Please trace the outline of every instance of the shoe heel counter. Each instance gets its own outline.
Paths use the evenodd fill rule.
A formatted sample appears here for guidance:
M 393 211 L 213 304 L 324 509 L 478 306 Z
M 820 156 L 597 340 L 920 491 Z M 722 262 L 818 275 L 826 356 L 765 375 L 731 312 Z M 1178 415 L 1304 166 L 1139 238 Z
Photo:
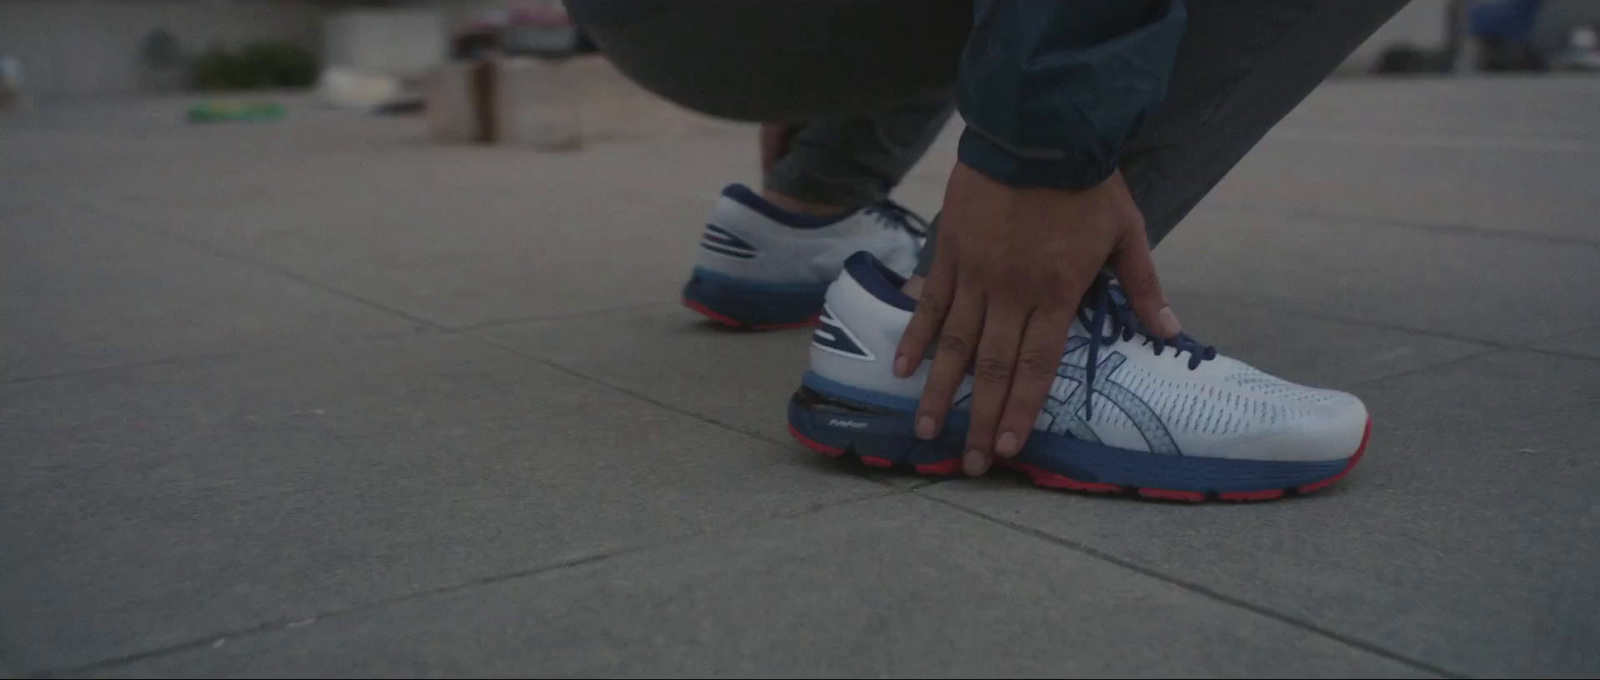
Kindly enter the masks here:
M 726 198 L 719 198 L 718 202 L 710 212 L 702 230 L 698 253 L 698 264 L 719 271 L 731 273 L 744 273 L 757 268 L 764 250 L 759 243 L 764 239 L 751 233 L 758 224 L 749 219 L 742 207 Z
M 897 310 L 879 308 L 886 306 L 874 298 L 847 274 L 842 274 L 828 289 L 823 310 L 813 334 L 810 349 L 810 370 L 817 375 L 845 384 L 874 388 L 879 388 L 899 382 L 892 374 L 893 355 L 905 322 L 897 318 L 901 313 Z

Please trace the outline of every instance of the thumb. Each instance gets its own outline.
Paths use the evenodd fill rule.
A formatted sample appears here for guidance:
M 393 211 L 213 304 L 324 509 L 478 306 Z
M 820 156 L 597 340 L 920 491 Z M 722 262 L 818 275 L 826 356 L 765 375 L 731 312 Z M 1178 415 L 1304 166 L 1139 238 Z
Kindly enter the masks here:
M 1113 256 L 1111 264 L 1139 320 L 1156 336 L 1164 339 L 1173 337 L 1182 332 L 1182 325 L 1168 304 L 1158 278 L 1146 236 L 1142 228 L 1133 228 L 1128 230 L 1122 244 Z

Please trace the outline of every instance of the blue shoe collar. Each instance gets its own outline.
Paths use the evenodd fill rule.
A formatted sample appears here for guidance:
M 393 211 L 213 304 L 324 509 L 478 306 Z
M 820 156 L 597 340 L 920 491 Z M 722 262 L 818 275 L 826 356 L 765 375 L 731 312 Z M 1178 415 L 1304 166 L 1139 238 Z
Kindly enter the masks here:
M 860 251 L 848 258 L 845 264 L 845 272 L 858 283 L 861 287 L 880 301 L 907 312 L 915 312 L 917 301 L 902 291 L 906 279 L 884 265 L 868 251 Z

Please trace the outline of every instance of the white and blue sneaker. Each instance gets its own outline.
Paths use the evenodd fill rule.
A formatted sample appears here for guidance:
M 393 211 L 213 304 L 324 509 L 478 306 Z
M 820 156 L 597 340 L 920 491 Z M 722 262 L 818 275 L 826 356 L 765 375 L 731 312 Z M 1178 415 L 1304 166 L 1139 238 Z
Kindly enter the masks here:
M 1290 383 L 1228 358 L 1183 336 L 1166 341 L 1146 336 L 1115 283 L 1102 276 L 1086 297 L 1065 350 L 1048 400 L 1025 447 L 1015 459 L 998 461 L 1026 472 L 1038 485 L 1092 492 L 1136 491 L 1143 497 L 1191 501 L 1213 498 L 1235 501 L 1270 500 L 1291 491 L 1305 493 L 1331 486 L 1353 468 L 1365 450 L 1370 423 L 1364 404 L 1353 395 Z M 958 391 L 944 431 L 933 441 L 920 441 L 913 435 L 913 417 L 931 362 L 925 362 L 910 379 L 895 378 L 890 365 L 916 302 L 899 290 L 904 280 L 865 252 L 849 258 L 839 279 L 829 287 L 820 323 L 814 332 L 809 370 L 787 408 L 792 435 L 809 448 L 834 458 L 849 452 L 872 466 L 909 465 L 926 474 L 958 473 L 967 429 L 970 377 Z
M 741 184 L 726 186 L 710 214 L 701 240 L 698 262 L 682 294 L 685 306 L 729 327 L 760 330 L 808 326 L 816 320 L 829 284 L 837 278 L 847 257 L 859 251 L 869 252 L 897 272 L 907 275 L 914 267 L 927 224 L 910 211 L 888 200 L 841 216 L 824 218 L 793 213 L 773 205 Z

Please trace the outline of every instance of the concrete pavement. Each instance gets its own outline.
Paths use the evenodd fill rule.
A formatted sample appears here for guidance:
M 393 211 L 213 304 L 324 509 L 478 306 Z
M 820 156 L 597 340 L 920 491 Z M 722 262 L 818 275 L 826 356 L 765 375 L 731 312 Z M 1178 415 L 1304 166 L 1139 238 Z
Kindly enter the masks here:
M 1344 483 L 1320 495 L 1265 504 L 1190 506 L 1044 492 L 1011 475 L 937 482 L 821 460 L 787 439 L 782 408 L 804 365 L 805 331 L 734 335 L 705 324 L 675 304 L 705 210 L 723 182 L 755 179 L 752 129 L 700 120 L 668 134 L 606 139 L 574 154 L 427 145 L 418 120 L 371 118 L 298 104 L 282 124 L 187 126 L 179 100 L 58 104 L 0 120 L 0 657 L 0 675 L 777 675 L 1592 675 L 1600 673 L 1600 349 L 1600 117 L 1600 79 L 1548 78 L 1331 82 L 1277 129 L 1157 252 L 1168 289 L 1190 332 L 1227 353 L 1293 379 L 1355 391 L 1375 414 L 1370 455 Z M 954 147 L 948 134 L 902 188 L 900 199 L 931 214 Z

